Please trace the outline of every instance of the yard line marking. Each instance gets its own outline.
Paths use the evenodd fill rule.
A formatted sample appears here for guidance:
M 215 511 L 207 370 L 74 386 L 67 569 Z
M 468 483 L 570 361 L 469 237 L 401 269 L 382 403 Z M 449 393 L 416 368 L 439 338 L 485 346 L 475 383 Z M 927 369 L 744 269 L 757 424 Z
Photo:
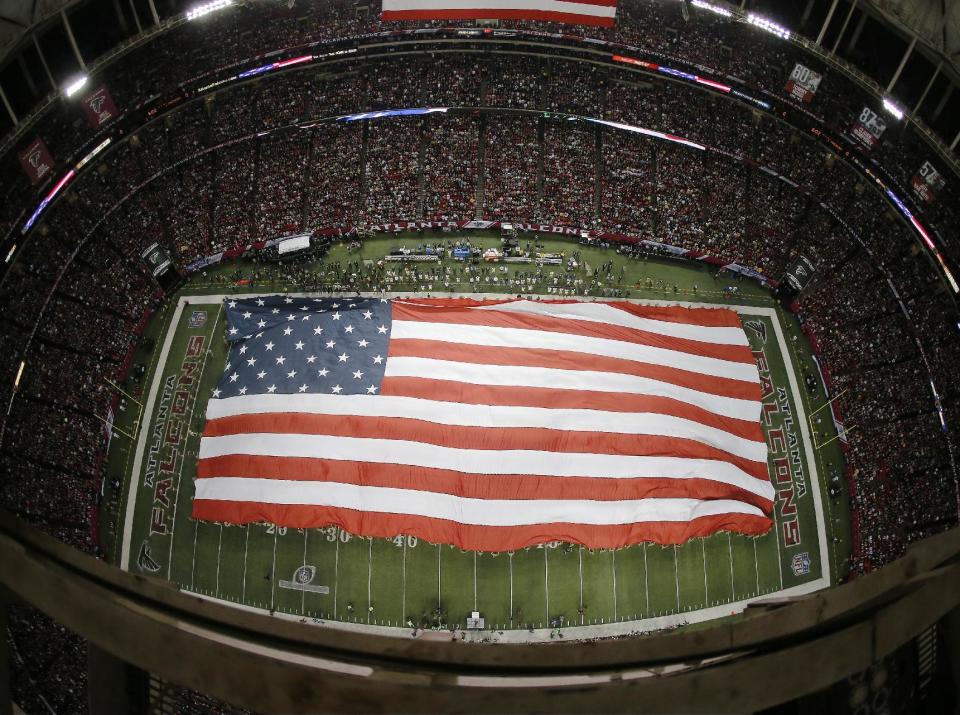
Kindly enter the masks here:
M 304 539 L 303 562 L 302 564 L 305 570 L 306 564 L 307 543 L 309 530 L 304 527 Z M 306 589 L 300 591 L 302 596 L 301 601 L 301 614 L 305 615 L 305 599 Z
M 618 620 L 617 613 L 617 599 L 616 576 L 615 550 L 611 550 L 612 560 L 613 582 L 613 601 L 614 617 L 614 621 Z
M 673 548 L 675 570 L 676 597 L 677 605 L 677 610 L 680 611 L 679 586 L 678 558 L 677 553 L 677 547 L 674 543 Z
M 704 585 L 705 593 L 704 606 L 709 606 L 708 588 L 707 577 L 706 561 L 705 548 L 705 538 L 701 537 L 700 541 L 701 541 L 703 560 Z
M 580 620 L 582 626 L 584 624 L 583 603 L 583 548 L 581 544 L 578 551 L 579 561 L 579 592 Z
M 331 528 L 335 530 L 335 560 L 334 583 L 334 593 L 333 618 L 336 619 L 337 615 L 337 597 L 339 577 L 339 555 L 340 531 L 338 527 L 332 526 Z
M 545 597 L 546 619 L 549 623 L 550 618 L 549 609 L 549 579 L 548 568 L 547 549 L 543 548 L 542 550 L 544 554 L 545 578 Z
M 249 522 L 246 526 L 246 530 L 243 565 L 243 572 L 242 593 L 241 600 L 245 602 L 245 593 L 246 581 L 248 552 L 249 530 Z
M 756 586 L 756 594 L 760 595 L 759 575 L 757 549 L 757 537 L 753 537 L 752 540 L 755 559 Z
M 191 584 L 190 589 L 193 590 L 195 581 L 195 562 L 197 539 L 197 534 L 199 530 L 199 522 L 195 522 L 195 536 L 193 544 L 192 560 L 191 571 Z M 168 563 L 168 580 L 169 578 L 169 569 L 170 567 Z
M 650 611 L 649 600 L 648 577 L 647 552 L 647 542 L 643 542 L 644 569 L 645 593 L 646 609 L 644 613 L 648 615 Z
M 368 542 L 369 546 L 368 551 L 368 598 L 367 621 L 369 623 L 373 605 L 372 600 L 372 550 L 373 538 L 368 536 Z
M 728 544 L 728 549 L 730 564 L 731 592 L 731 600 L 736 600 L 735 584 L 734 579 L 733 559 L 732 552 L 732 544 L 731 539 L 730 532 L 727 532 Z
M 438 580 L 438 611 L 440 611 L 442 606 L 441 597 L 441 545 L 437 544 L 437 558 Z
M 218 550 L 218 554 L 216 574 L 216 588 L 215 593 L 219 594 L 219 578 L 221 562 L 222 542 L 223 528 L 223 524 L 220 524 L 219 527 Z
M 271 608 L 275 608 L 275 596 L 276 552 L 278 533 L 279 529 L 275 525 L 273 534 L 274 536 L 273 559 L 271 573 Z
M 402 618 L 406 620 L 407 616 L 405 601 L 406 599 L 406 563 L 407 541 L 408 536 L 405 536 L 403 541 L 402 568 Z
M 475 551 L 473 552 L 474 570 L 474 611 L 478 611 L 477 585 L 477 552 Z
M 170 580 L 170 572 L 172 567 L 174 538 L 176 530 L 177 509 L 181 495 L 182 472 L 186 462 L 187 444 L 189 440 L 195 409 L 200 396 L 200 391 L 207 358 L 212 349 L 208 346 L 202 359 L 200 372 L 195 384 L 197 389 L 191 391 L 192 395 L 192 402 L 189 417 L 186 423 L 187 435 L 184 441 L 180 458 L 180 465 L 177 471 L 177 479 L 175 488 L 171 523 L 167 579 Z M 223 303 L 221 302 L 218 309 L 216 317 L 211 330 L 207 337 L 212 343 L 223 308 Z M 193 587 L 193 575 L 191 581 L 191 590 Z M 176 386 L 180 385 L 178 376 Z M 195 543 L 196 541 L 196 529 L 195 531 Z
M 509 587 L 510 609 L 510 619 L 511 625 L 513 625 L 514 619 L 513 594 L 513 572 L 512 563 L 513 553 L 512 551 L 508 553 L 509 561 Z

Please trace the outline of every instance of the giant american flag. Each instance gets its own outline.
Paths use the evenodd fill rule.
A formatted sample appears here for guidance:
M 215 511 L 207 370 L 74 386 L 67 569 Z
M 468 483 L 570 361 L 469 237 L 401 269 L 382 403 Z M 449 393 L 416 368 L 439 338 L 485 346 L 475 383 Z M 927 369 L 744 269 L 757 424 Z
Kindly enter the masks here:
M 208 406 L 200 448 L 193 517 L 229 523 L 267 522 L 290 527 L 338 526 L 357 535 L 392 537 L 403 533 L 472 550 L 501 551 L 556 540 L 596 547 L 617 547 L 641 541 L 676 543 L 722 530 L 759 535 L 770 528 L 773 493 L 766 466 L 767 448 L 760 426 L 761 394 L 757 368 L 737 313 L 727 309 L 644 306 L 630 303 L 512 300 L 324 298 L 267 296 L 226 302 L 230 356 Z
M 383 0 L 382 18 L 387 21 L 398 20 L 432 20 L 487 19 L 550 21 L 561 23 L 601 26 L 614 26 L 618 0 Z

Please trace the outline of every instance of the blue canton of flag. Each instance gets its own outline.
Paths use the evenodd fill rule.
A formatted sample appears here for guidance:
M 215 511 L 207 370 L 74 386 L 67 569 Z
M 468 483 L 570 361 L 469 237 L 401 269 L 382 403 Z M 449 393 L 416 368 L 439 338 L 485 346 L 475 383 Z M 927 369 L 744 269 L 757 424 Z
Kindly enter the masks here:
M 213 396 L 221 399 L 241 395 L 302 393 L 347 395 L 356 394 L 377 394 L 384 376 L 391 328 L 391 306 L 385 299 L 295 298 L 287 296 L 267 296 L 249 299 L 226 299 L 225 304 L 227 319 L 227 338 L 231 345 L 227 364 Z

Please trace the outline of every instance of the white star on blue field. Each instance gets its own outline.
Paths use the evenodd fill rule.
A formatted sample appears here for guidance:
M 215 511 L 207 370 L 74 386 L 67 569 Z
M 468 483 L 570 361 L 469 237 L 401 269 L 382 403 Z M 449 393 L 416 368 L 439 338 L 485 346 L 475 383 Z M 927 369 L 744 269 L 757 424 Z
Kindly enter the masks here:
M 366 298 L 294 298 L 287 296 L 263 296 L 240 300 L 226 298 L 227 338 L 231 345 L 226 366 L 212 397 L 220 399 L 242 395 L 307 393 L 348 395 L 359 394 L 377 394 L 384 375 L 391 328 L 391 305 L 387 300 Z

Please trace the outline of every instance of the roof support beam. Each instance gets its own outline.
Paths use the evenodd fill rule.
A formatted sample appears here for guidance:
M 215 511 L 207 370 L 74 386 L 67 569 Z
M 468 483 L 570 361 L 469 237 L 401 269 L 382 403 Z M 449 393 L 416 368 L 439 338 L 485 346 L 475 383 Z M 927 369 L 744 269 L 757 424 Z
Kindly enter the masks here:
M 943 64 L 942 59 L 938 64 L 918 102 L 914 108 L 912 113 L 916 115 L 921 107 L 939 74 Z
M 128 0 L 133 17 L 139 33 L 143 33 L 143 28 L 139 18 L 138 14 L 134 5 L 133 0 Z
M 840 0 L 833 0 L 816 40 L 816 44 L 820 45 L 823 40 L 838 4 Z
M 959 142 L 960 144 L 960 131 L 958 131 L 958 133 L 955 137 L 950 146 L 950 150 L 953 151 L 957 146 Z
M 951 95 L 953 90 L 953 85 L 951 82 L 947 87 L 931 118 L 931 123 L 937 121 Z
M 86 66 L 80 52 L 67 17 L 65 10 L 61 10 L 60 15 L 68 37 L 71 46 L 77 59 L 81 69 L 86 73 Z
M 854 0 L 851 4 L 836 40 L 831 51 L 832 54 L 836 54 L 837 50 L 853 14 L 857 7 L 857 0 Z
M 2 86 L 0 86 L 0 99 L 5 107 L 11 119 L 16 126 L 19 122 L 17 117 L 4 92 L 3 91 Z
M 33 42 L 34 45 L 46 74 L 50 83 L 51 89 L 56 90 L 58 86 L 51 72 L 41 48 L 37 40 L 36 33 L 31 33 Z
M 160 19 L 155 6 L 154 0 L 148 0 L 148 2 L 155 25 L 160 25 Z
M 910 44 L 904 54 L 896 71 L 890 81 L 886 89 L 886 93 L 890 94 L 901 74 L 917 42 L 917 35 L 914 34 Z

